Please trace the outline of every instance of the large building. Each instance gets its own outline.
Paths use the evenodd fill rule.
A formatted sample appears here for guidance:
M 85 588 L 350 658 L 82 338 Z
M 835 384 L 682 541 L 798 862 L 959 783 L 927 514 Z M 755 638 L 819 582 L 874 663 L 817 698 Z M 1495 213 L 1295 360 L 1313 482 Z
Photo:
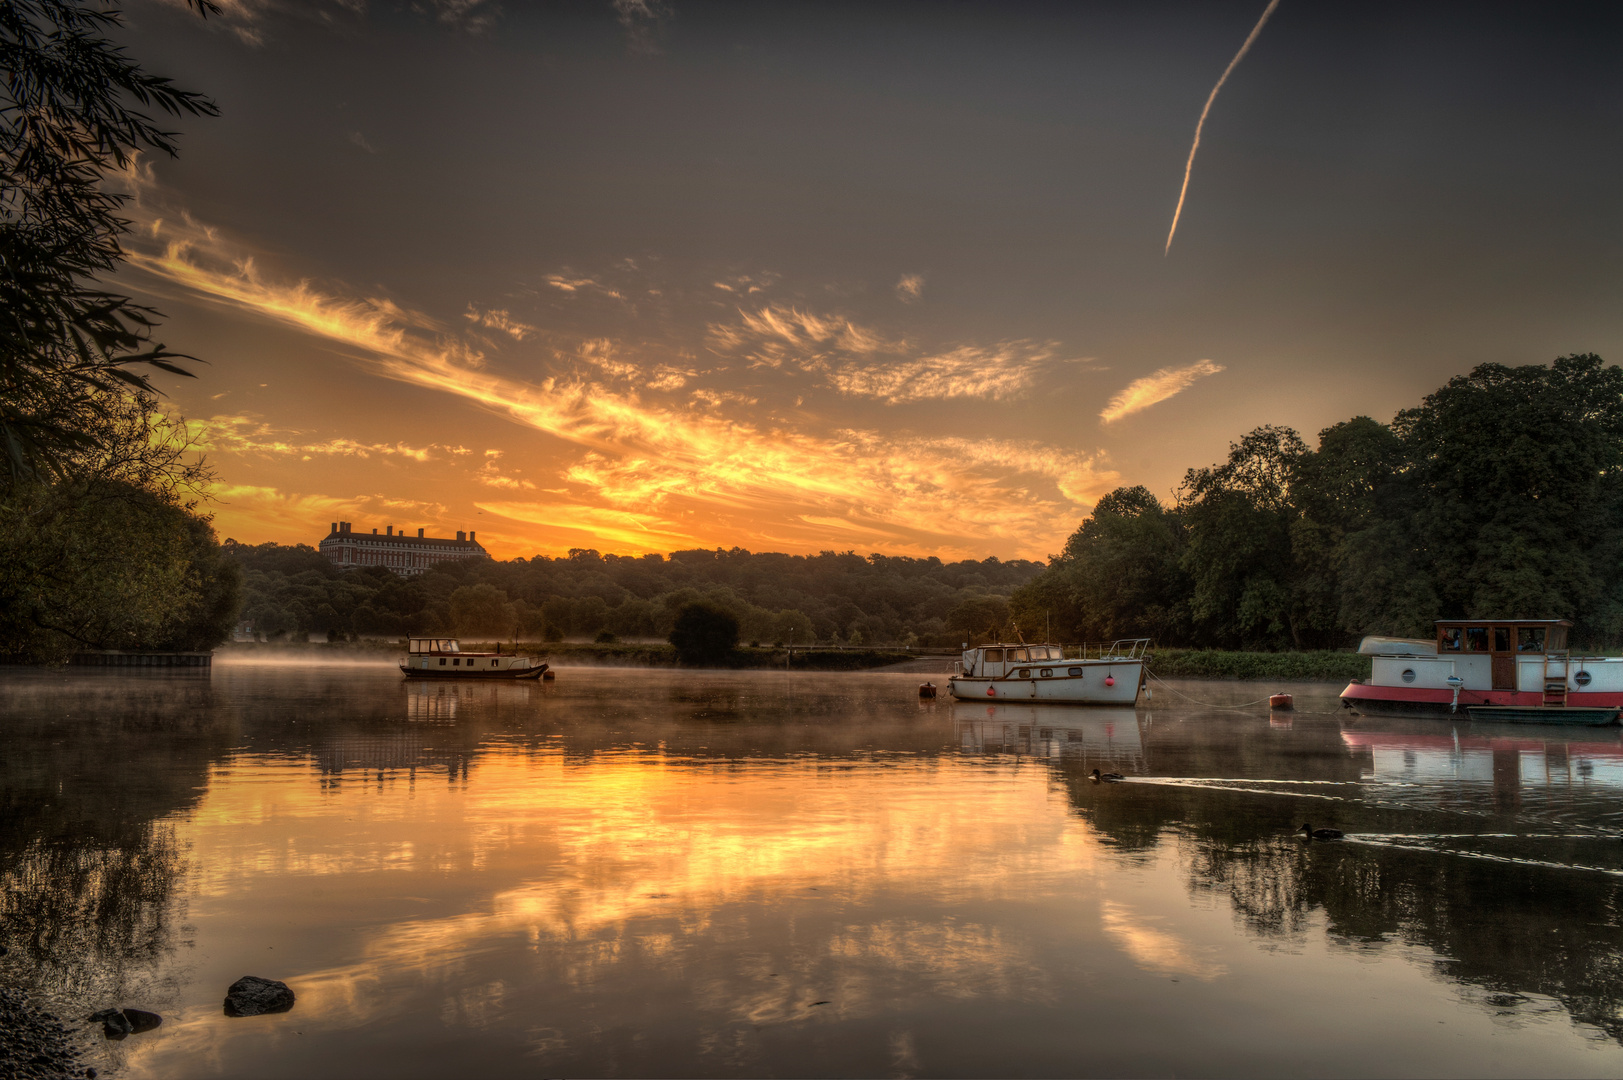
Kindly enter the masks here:
M 488 553 L 477 542 L 475 532 L 457 532 L 454 539 L 425 537 L 425 529 L 419 529 L 413 538 L 389 525 L 381 536 L 375 527 L 370 534 L 356 533 L 349 522 L 333 522 L 327 537 L 321 540 L 317 547 L 339 570 L 367 566 L 383 566 L 402 576 L 418 575 L 441 563 L 488 558 Z

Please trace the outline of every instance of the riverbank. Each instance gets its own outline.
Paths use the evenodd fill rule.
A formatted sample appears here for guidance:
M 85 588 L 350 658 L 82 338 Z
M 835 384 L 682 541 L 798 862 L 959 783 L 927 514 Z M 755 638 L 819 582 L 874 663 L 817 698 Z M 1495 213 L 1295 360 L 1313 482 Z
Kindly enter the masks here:
M 34 1006 L 20 990 L 0 987 L 0 1074 L 19 1080 L 55 1080 L 59 1078 L 87 1076 L 86 1071 L 64 1025 L 54 1016 Z
M 1214 680 L 1248 680 L 1298 682 L 1331 682 L 1344 683 L 1353 679 L 1368 679 L 1371 675 L 1371 657 L 1349 652 L 1326 651 L 1285 652 L 1275 653 L 1182 649 L 1153 649 L 1146 667 L 1157 677 Z

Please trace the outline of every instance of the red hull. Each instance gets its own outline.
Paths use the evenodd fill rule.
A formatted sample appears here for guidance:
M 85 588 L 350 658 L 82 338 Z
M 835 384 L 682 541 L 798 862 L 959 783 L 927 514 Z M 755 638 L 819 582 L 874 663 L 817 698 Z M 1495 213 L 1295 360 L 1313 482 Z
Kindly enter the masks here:
M 1448 714 L 1454 702 L 1454 691 L 1446 689 L 1384 686 L 1358 683 L 1351 683 L 1340 695 L 1343 702 L 1362 711 L 1406 713 L 1433 713 Z M 1466 705 L 1481 705 L 1539 707 L 1543 705 L 1543 696 L 1536 691 L 1482 690 L 1461 689 L 1459 693 L 1457 715 L 1463 715 Z M 1623 692 L 1586 692 L 1568 691 L 1565 704 L 1572 707 L 1623 707 Z

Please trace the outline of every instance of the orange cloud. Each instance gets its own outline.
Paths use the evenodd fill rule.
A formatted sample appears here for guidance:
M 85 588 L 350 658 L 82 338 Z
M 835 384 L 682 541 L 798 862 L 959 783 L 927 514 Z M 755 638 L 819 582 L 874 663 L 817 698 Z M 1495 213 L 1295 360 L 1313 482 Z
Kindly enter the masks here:
M 566 528 L 591 533 L 604 545 L 633 542 L 641 551 L 686 544 L 726 523 L 731 534 L 718 542 L 790 532 L 809 548 L 830 540 L 805 523 L 838 519 L 877 536 L 900 536 L 915 550 L 981 547 L 994 540 L 1039 558 L 1064 538 L 1088 501 L 1116 478 L 1097 457 L 1031 443 L 889 436 L 871 431 L 813 432 L 721 413 L 692 401 L 657 405 L 579 374 L 529 381 L 497 374 L 478 352 L 437 320 L 383 299 L 342 296 L 318 290 L 307 281 L 274 281 L 214 232 L 183 218 L 177 224 L 153 220 L 147 232 L 161 247 L 130 253 L 131 264 L 195 294 L 319 337 L 382 376 L 455 397 L 574 446 L 579 454 L 557 471 L 570 503 Z M 836 342 L 843 350 L 872 352 L 896 346 L 851 323 L 772 305 L 744 317 L 744 329 L 781 342 Z M 909 381 L 936 394 L 967 392 L 988 356 L 962 350 L 933 374 L 917 371 L 898 384 L 874 384 L 902 401 Z M 582 351 L 596 366 L 621 377 L 613 344 L 604 341 Z M 529 504 L 500 503 L 490 509 L 539 526 L 550 523 Z M 693 373 L 673 367 L 663 378 L 673 388 Z M 983 391 L 994 397 L 1004 392 L 995 385 Z
M 1203 359 L 1182 368 L 1163 368 L 1145 377 L 1135 380 L 1113 398 L 1099 414 L 1103 422 L 1107 424 L 1174 396 L 1200 378 L 1222 372 L 1225 368 L 1208 359 Z

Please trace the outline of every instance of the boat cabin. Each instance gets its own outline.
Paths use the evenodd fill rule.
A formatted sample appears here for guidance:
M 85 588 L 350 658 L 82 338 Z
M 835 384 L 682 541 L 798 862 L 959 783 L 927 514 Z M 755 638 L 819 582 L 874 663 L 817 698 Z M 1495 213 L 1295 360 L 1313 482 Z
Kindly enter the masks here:
M 1443 621 L 1436 622 L 1438 655 L 1463 654 L 1483 654 L 1511 656 L 1518 654 L 1537 654 L 1566 651 L 1568 632 L 1573 624 L 1567 620 L 1473 620 Z
M 414 637 L 408 639 L 408 653 L 415 655 L 443 655 L 452 656 L 460 653 L 459 640 L 454 638 L 418 638 Z
M 963 653 L 962 674 L 985 678 L 1013 677 L 1019 668 L 1037 664 L 1060 662 L 1064 658 L 1063 649 L 1057 645 L 1001 644 L 973 648 L 965 647 Z M 1030 678 L 1030 671 L 1018 677 Z M 1044 672 L 1045 677 L 1053 672 Z

